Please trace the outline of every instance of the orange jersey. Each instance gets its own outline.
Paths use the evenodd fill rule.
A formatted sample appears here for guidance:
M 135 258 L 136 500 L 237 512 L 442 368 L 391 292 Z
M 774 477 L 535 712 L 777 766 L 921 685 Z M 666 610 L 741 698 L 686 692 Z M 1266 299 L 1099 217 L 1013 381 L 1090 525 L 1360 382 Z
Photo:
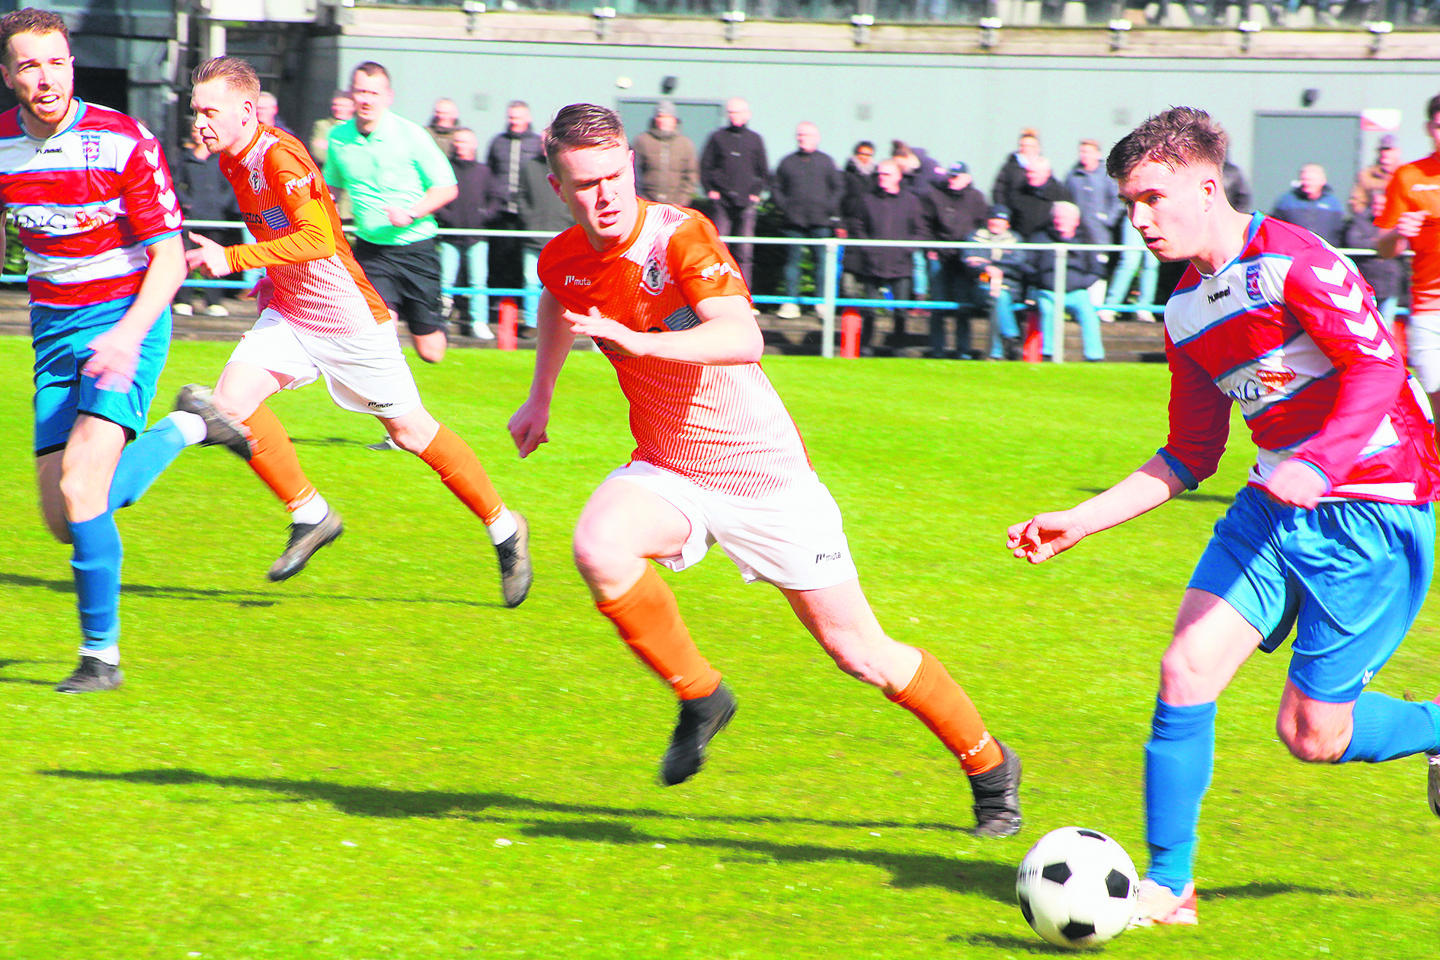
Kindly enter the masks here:
M 729 494 L 756 497 L 772 493 L 813 472 L 797 428 L 759 364 L 705 365 L 617 355 L 602 342 L 630 405 L 630 424 L 637 446 L 632 457 L 682 475 L 702 487 Z M 579 225 L 548 242 L 537 267 L 543 285 L 568 310 L 584 315 L 593 305 L 604 315 L 640 332 L 680 331 L 701 323 L 693 307 L 709 297 L 749 296 L 740 272 L 710 222 L 695 211 L 642 200 L 636 230 L 626 242 L 602 253 L 593 248 Z
M 1386 205 L 1380 218 L 1376 220 L 1376 226 L 1383 230 L 1394 229 L 1402 212 L 1422 211 L 1428 214 L 1419 234 L 1408 241 L 1414 253 L 1412 268 L 1412 312 L 1440 312 L 1440 154 L 1401 166 L 1390 180 L 1386 192 Z
M 259 290 L 260 309 L 273 308 L 299 330 L 319 337 L 344 337 L 389 320 L 388 309 L 359 266 L 344 237 L 336 208 L 318 169 L 300 142 L 282 131 L 262 124 L 248 148 L 237 158 L 221 152 L 220 168 L 233 187 L 244 222 L 258 243 L 226 248 L 227 263 L 235 271 L 264 267 L 267 275 Z

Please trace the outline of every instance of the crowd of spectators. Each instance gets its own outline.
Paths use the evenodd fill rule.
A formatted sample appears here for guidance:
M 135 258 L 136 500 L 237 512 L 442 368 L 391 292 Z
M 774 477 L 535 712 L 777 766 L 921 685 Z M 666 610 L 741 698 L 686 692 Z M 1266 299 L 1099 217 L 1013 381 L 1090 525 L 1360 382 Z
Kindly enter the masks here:
M 697 144 L 683 131 L 673 102 L 659 100 L 648 128 L 632 136 L 638 192 L 648 200 L 696 207 L 707 213 L 723 236 L 752 237 L 764 218 L 768 232 L 799 239 L 917 241 L 916 248 L 845 245 L 838 276 L 829 276 L 822 246 L 788 245 L 774 290 L 756 290 L 754 246 L 741 241 L 731 248 L 746 280 L 756 292 L 784 295 L 776 316 L 787 321 L 802 316 L 802 297 L 822 298 L 826 289 L 867 300 L 930 301 L 959 304 L 946 310 L 894 309 L 888 336 L 876 332 L 876 310 L 863 309 L 862 346 L 868 354 L 924 345 L 932 356 L 1017 358 L 1022 334 L 1018 314 L 1032 306 L 1039 321 L 1043 354 L 1050 355 L 1062 314 L 1078 321 L 1086 360 L 1104 359 L 1100 325 L 1126 319 L 1152 323 L 1161 268 L 1126 217 L 1116 184 L 1104 171 L 1102 143 L 1089 137 L 1079 142 L 1073 164 L 1058 171 L 1043 151 L 1038 130 L 1024 128 L 991 185 L 989 196 L 975 183 L 966 159 L 942 164 L 918 146 L 895 139 L 883 158 L 872 140 L 857 143 L 842 165 L 821 149 L 821 130 L 809 121 L 795 127 L 795 148 L 770 167 L 765 140 L 750 127 L 751 107 L 737 97 L 725 103 L 726 124 Z M 481 136 L 463 124 L 455 101 L 441 97 L 423 131 L 450 166 L 458 192 L 432 214 L 440 228 L 559 231 L 574 223 L 548 184 L 542 134 L 523 100 L 507 104 L 506 125 L 481 152 Z M 1274 200 L 1270 215 L 1305 227 L 1336 246 L 1374 248 L 1386 182 L 1401 162 L 1393 137 L 1384 137 L 1375 163 L 1360 172 L 1346 201 L 1341 199 L 1318 163 L 1302 166 L 1291 189 Z M 535 270 L 543 240 L 449 236 L 437 237 L 435 254 L 441 288 L 495 286 L 497 268 L 526 289 L 524 320 L 532 323 L 540 285 Z M 188 217 L 202 219 L 234 219 L 214 159 L 191 137 L 171 164 Z M 336 91 L 329 116 L 314 123 L 307 144 L 331 180 L 334 144 L 355 139 L 354 91 Z M 466 334 L 492 339 L 488 298 L 444 296 L 437 305 L 436 327 L 453 320 Z M 1360 264 L 1388 321 L 1393 318 L 1405 281 L 1403 263 L 1366 257 Z M 1051 250 L 1021 252 L 1002 246 L 1019 242 L 1086 245 L 1124 243 L 1122 252 L 1067 251 L 1063 303 L 1054 302 L 1055 255 Z M 1227 161 L 1224 187 L 1234 207 L 1248 212 L 1253 202 L 1242 170 Z M 966 241 L 996 245 L 991 250 L 922 250 L 923 241 Z M 261 94 L 261 121 L 286 130 L 272 95 Z M 346 182 L 331 183 L 343 220 L 355 215 Z M 988 320 L 988 343 L 973 344 L 972 321 Z M 205 309 L 217 313 L 225 309 L 214 292 L 208 292 Z M 405 232 L 427 244 L 431 228 Z M 928 319 L 928 332 L 910 330 L 915 319 Z M 362 230 L 361 245 L 375 244 Z M 426 351 L 437 361 L 444 349 Z

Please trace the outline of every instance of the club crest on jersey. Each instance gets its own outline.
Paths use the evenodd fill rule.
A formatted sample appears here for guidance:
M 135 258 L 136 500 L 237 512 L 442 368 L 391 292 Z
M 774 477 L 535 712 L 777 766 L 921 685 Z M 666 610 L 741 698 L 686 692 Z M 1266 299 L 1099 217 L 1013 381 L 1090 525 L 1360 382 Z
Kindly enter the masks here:
M 251 191 L 258 195 L 263 191 L 265 185 L 263 175 L 263 170 L 252 170 L 249 176 L 248 181 Z
M 88 164 L 96 163 L 100 160 L 101 148 L 100 135 L 96 132 L 82 131 L 80 135 L 83 159 Z
M 1260 288 L 1260 264 L 1247 264 L 1245 272 L 1245 289 L 1247 298 L 1251 300 L 1263 300 Z
M 652 251 L 645 263 L 642 271 L 641 282 L 643 288 L 648 294 L 659 295 L 663 290 L 666 278 L 666 273 L 659 258 L 662 251 Z

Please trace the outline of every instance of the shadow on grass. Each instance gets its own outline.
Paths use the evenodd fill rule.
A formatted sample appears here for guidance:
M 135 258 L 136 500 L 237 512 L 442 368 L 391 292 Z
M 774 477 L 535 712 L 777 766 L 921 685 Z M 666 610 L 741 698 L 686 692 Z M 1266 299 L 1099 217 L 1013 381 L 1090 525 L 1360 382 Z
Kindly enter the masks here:
M 292 437 L 292 443 L 300 445 L 347 446 L 366 446 L 370 441 L 339 437 L 312 438 Z
M 0 676 L 0 683 L 46 686 L 53 686 L 52 681 Z M 33 663 L 37 661 L 11 659 L 0 659 L 0 670 L 15 665 Z
M 807 818 L 705 815 L 691 816 L 642 808 L 626 808 L 552 802 L 499 793 L 472 793 L 398 790 L 349 786 L 327 782 L 208 775 L 186 769 L 156 769 L 115 773 L 58 769 L 36 771 L 43 776 L 92 781 L 114 781 L 158 785 L 207 785 L 268 791 L 285 796 L 290 802 L 325 801 L 348 815 L 376 817 L 459 817 L 481 822 L 505 822 L 532 836 L 631 846 L 669 845 L 727 851 L 741 855 L 738 861 L 789 863 L 839 861 L 870 865 L 889 871 L 892 885 L 901 888 L 934 886 L 960 893 L 978 893 L 1007 904 L 1014 901 L 1015 866 L 1010 863 L 961 859 L 939 855 L 731 838 L 674 837 L 639 829 L 632 823 L 592 818 L 603 817 L 738 824 L 806 825 L 844 829 L 875 827 L 923 829 L 941 825 L 889 822 L 826 820 Z M 526 812 L 575 816 L 571 821 L 527 818 Z M 944 829 L 960 832 L 952 824 Z
M 973 946 L 998 948 L 1008 951 L 1016 951 L 1041 955 L 1074 955 L 1075 951 L 1055 946 L 1036 937 L 1032 938 L 999 934 L 980 933 L 969 935 L 953 935 L 947 938 L 948 942 Z
M 437 604 L 473 607 L 504 607 L 501 601 L 482 601 L 429 597 L 376 596 L 369 597 L 332 594 L 309 594 L 289 593 L 279 596 L 272 592 L 163 586 L 131 583 L 122 583 L 122 594 L 151 596 L 188 601 L 228 602 L 240 607 L 269 607 L 277 605 L 288 599 L 301 600 L 321 600 L 374 603 Z M 56 593 L 74 594 L 74 583 L 70 580 L 51 580 L 20 574 L 0 572 L 0 584 L 46 589 Z
M 1252 882 L 1244 884 L 1207 888 L 1198 892 L 1199 899 L 1250 898 L 1264 898 L 1296 893 L 1364 899 L 1366 895 L 1352 891 L 1276 882 Z

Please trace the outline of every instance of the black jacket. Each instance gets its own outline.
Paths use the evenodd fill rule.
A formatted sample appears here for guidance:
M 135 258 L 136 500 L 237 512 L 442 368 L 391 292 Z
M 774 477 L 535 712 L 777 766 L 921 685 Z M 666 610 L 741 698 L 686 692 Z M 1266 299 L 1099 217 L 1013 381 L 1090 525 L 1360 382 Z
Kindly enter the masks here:
M 732 125 L 715 131 L 706 142 L 700 161 L 700 174 L 702 187 L 706 192 L 714 191 L 720 194 L 721 200 L 732 207 L 745 208 L 752 205 L 751 196 L 759 196 L 768 184 L 769 170 L 763 139 L 751 129 Z
M 890 194 L 877 187 L 858 199 L 847 223 L 850 238 L 858 239 L 911 240 L 928 239 L 922 202 L 915 192 L 902 189 L 897 194 Z M 845 269 L 859 276 L 889 279 L 911 276 L 913 270 L 912 249 L 899 247 L 870 247 L 846 246 Z
M 808 228 L 831 226 L 838 220 L 845 191 L 844 178 L 828 155 L 817 150 L 809 153 L 797 150 L 783 159 L 777 168 L 772 188 L 772 199 L 789 226 Z
M 1027 184 L 1025 168 L 1020 164 L 1017 154 L 1012 152 L 1007 158 L 994 182 L 991 193 L 992 203 L 1005 206 L 1013 209 L 1014 193 Z
M 1226 159 L 1222 172 L 1223 178 L 1223 187 L 1231 205 L 1236 211 L 1246 213 L 1251 212 L 1253 208 L 1253 197 L 1243 171 L 1235 164 Z
M 1065 289 L 1067 293 L 1085 289 L 1104 276 L 1105 254 L 1094 251 L 1066 251 L 1066 284 Z M 1028 254 L 1027 279 L 1034 290 L 1054 290 L 1056 255 L 1050 250 L 1030 250 Z M 1064 241 L 1051 225 L 1026 237 L 1027 243 L 1092 243 L 1083 226 L 1072 239 Z
M 1383 259 L 1377 256 L 1355 257 L 1355 263 L 1362 277 L 1370 284 L 1377 301 L 1401 295 L 1404 261 L 1400 259 Z M 1367 214 L 1361 214 L 1352 219 L 1345 227 L 1343 246 L 1351 248 L 1375 249 L 1380 231 Z
M 959 191 L 953 191 L 947 186 L 929 191 L 923 196 L 927 230 L 931 239 L 946 241 L 964 241 L 970 239 L 977 229 L 985 223 L 988 208 L 984 194 L 972 184 Z M 966 250 L 944 250 L 939 252 L 942 261 L 963 261 Z
M 486 162 L 498 183 L 497 191 L 502 198 L 503 205 L 502 209 L 510 213 L 518 213 L 519 176 L 526 162 L 543 153 L 543 144 L 538 134 L 528 129 L 517 134 L 507 130 L 492 139 L 489 145 Z
M 451 158 L 451 164 L 457 180 L 458 194 L 455 200 L 435 211 L 436 220 L 442 228 L 481 229 L 489 225 L 502 203 L 502 198 L 497 191 L 495 179 L 487 165 L 478 161 L 466 161 Z M 442 240 L 459 245 L 473 242 L 478 238 L 450 236 Z
M 233 221 L 240 220 L 238 205 L 233 190 L 220 169 L 218 156 L 212 153 L 204 160 L 198 160 L 190 149 L 182 149 L 172 156 L 170 167 L 173 183 L 183 212 L 188 219 Z
M 1012 229 L 1021 236 L 1027 236 L 1050 225 L 1052 205 L 1058 201 L 1072 201 L 1072 196 L 1069 190 L 1053 176 L 1039 187 L 1031 187 L 1027 182 L 1013 190 L 1009 202 Z
M 573 226 L 575 222 L 564 203 L 555 193 L 548 180 L 549 170 L 548 164 L 543 154 L 527 162 L 520 173 L 519 214 L 522 229 L 561 232 Z M 522 245 L 531 249 L 541 249 L 549 241 L 541 238 L 525 238 Z
M 861 198 L 876 187 L 875 168 L 878 164 L 872 163 L 871 173 L 864 173 L 857 166 L 852 156 L 847 162 L 843 171 L 845 190 L 841 206 L 841 215 L 843 219 L 848 219 Z

